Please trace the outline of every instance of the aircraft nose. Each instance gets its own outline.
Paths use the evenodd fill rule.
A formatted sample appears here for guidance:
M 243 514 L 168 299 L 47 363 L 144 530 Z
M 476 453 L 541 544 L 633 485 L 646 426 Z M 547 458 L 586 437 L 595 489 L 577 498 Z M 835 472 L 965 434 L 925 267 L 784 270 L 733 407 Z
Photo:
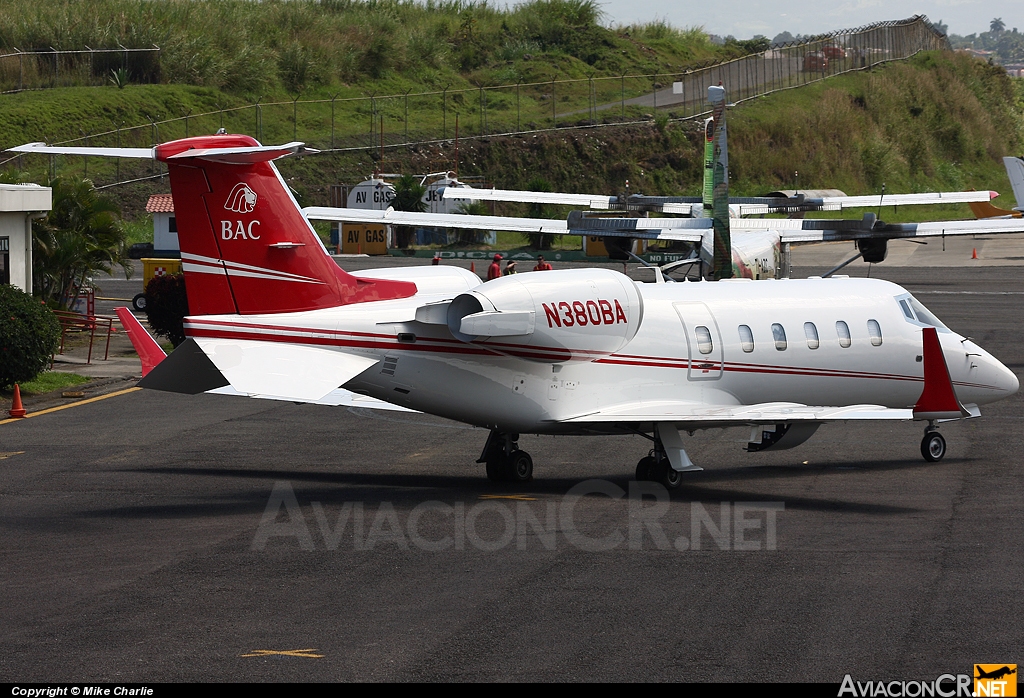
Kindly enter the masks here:
M 1008 397 L 1016 393 L 1019 389 L 1019 381 L 1016 375 L 1004 365 L 997 361 L 997 386 L 1003 393 L 1002 397 Z

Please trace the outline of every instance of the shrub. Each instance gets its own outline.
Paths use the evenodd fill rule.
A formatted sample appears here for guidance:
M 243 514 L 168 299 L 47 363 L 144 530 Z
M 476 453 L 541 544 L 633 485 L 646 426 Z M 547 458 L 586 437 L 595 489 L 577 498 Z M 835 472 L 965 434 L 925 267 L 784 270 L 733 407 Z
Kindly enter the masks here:
M 60 324 L 55 315 L 39 301 L 13 285 L 0 285 L 0 389 L 10 388 L 13 384 L 28 381 L 34 378 L 47 366 L 51 354 L 57 349 L 60 337 Z
M 156 276 L 145 287 L 147 319 L 155 335 L 167 337 L 175 348 L 186 340 L 182 321 L 188 314 L 188 307 L 184 276 L 180 274 Z

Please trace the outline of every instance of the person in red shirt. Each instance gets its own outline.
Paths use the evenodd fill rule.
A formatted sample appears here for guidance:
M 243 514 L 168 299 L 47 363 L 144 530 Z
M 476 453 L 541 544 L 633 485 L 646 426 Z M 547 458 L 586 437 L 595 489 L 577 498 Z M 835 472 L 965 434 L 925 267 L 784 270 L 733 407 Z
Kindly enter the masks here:
M 552 264 L 547 263 L 542 255 L 538 255 L 538 262 L 533 270 L 538 271 L 553 270 Z
M 495 254 L 492 263 L 488 268 L 487 281 L 499 278 L 502 276 L 502 272 L 500 264 L 502 257 L 500 254 Z

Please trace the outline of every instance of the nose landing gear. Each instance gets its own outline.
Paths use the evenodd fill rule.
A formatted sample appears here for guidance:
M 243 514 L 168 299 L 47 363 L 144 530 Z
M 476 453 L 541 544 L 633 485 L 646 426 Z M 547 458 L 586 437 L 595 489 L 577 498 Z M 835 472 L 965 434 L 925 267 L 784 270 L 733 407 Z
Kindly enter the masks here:
M 528 453 L 518 448 L 518 434 L 501 432 L 492 429 L 480 457 L 476 462 L 485 464 L 487 476 L 491 481 L 529 482 L 532 478 L 533 465 L 532 459 Z
M 943 459 L 946 452 L 946 443 L 944 438 L 937 430 L 937 429 L 931 422 L 926 429 L 921 444 L 921 453 L 925 460 L 929 462 L 937 462 Z

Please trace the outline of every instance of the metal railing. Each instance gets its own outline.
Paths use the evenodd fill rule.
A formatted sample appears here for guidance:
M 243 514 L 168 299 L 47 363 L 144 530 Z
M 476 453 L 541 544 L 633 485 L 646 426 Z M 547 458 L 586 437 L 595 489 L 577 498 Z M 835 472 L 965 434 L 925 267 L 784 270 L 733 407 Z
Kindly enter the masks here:
M 55 48 L 23 50 L 14 47 L 14 52 L 0 55 L 0 93 L 10 93 L 33 89 L 44 89 L 57 87 L 107 84 L 111 81 L 158 82 L 160 77 L 160 48 L 156 46 L 148 48 L 129 48 L 125 47 L 93 49 L 87 46 L 83 49 L 69 50 Z

